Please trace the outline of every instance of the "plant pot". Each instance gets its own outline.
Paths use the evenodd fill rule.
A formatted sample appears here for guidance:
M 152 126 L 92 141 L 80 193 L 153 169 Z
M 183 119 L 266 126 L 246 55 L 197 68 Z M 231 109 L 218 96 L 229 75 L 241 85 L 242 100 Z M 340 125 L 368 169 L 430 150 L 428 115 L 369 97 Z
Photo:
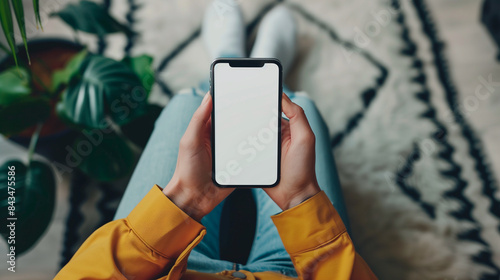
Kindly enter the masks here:
M 29 66 L 25 50 L 24 45 L 18 45 L 18 57 L 19 65 L 26 65 L 40 80 L 33 80 L 33 94 L 39 94 L 43 89 L 42 83 L 46 86 L 50 87 L 51 83 L 51 78 L 53 71 L 63 68 L 66 64 L 73 56 L 84 48 L 83 46 L 75 43 L 68 40 L 55 38 L 30 40 L 28 43 L 28 49 L 31 60 L 31 64 Z M 66 153 L 65 146 L 72 143 L 77 134 L 66 126 L 57 116 L 55 112 L 55 102 L 53 102 L 51 116 L 44 122 L 36 148 L 36 152 L 52 160 L 63 163 L 65 159 Z M 31 127 L 8 139 L 27 148 L 32 135 L 36 127 Z M 0 72 L 16 65 L 12 57 L 6 57 L 0 61 Z

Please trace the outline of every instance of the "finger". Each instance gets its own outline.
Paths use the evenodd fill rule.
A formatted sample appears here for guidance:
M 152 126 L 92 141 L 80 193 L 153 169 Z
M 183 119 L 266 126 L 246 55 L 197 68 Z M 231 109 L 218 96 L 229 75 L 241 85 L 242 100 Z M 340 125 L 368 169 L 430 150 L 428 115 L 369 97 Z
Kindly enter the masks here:
M 212 120 L 211 115 L 205 124 L 203 130 L 203 132 L 206 137 L 210 137 L 212 125 Z
M 282 135 L 286 135 L 290 133 L 290 125 L 288 120 L 282 118 L 281 121 L 281 129 Z
M 312 128 L 311 129 L 303 109 L 298 105 L 292 102 L 287 95 L 283 93 L 282 96 L 282 109 L 286 116 L 289 118 L 290 130 L 292 137 L 302 137 L 302 136 L 306 137 L 313 136 Z
M 212 102 L 210 93 L 207 93 L 202 101 L 201 105 L 198 108 L 194 113 L 183 137 L 183 141 L 191 143 L 197 142 L 201 138 L 200 136 L 204 131 L 206 124 L 209 119 L 211 115 L 212 107 Z
M 285 126 L 289 127 L 289 120 L 285 119 L 286 118 L 281 118 L 281 124 L 283 128 Z

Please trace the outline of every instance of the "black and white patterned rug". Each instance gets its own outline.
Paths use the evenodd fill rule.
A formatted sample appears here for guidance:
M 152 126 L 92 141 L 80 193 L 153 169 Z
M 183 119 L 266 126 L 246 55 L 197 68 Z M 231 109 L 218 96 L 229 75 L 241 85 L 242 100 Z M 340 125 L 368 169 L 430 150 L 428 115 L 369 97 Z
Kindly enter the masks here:
M 383 0 L 245 1 L 241 3 L 247 26 L 248 39 L 252 41 L 261 18 L 275 5 L 285 4 L 293 10 L 299 26 L 299 56 L 286 82 L 294 90 L 306 91 L 316 102 L 330 129 L 332 145 L 343 187 L 353 234 L 357 249 L 381 279 L 500 279 L 500 197 L 498 186 L 482 143 L 469 119 L 477 104 L 492 102 L 496 97 L 486 91 L 473 93 L 464 100 L 454 79 L 448 56 L 446 38 L 442 38 L 434 17 L 440 16 L 431 11 L 426 0 Z M 151 98 L 164 106 L 176 92 L 207 78 L 210 61 L 200 38 L 200 26 L 204 9 L 210 2 L 202 0 L 108 0 L 103 2 L 119 20 L 126 23 L 139 34 L 136 38 L 116 35 L 105 38 L 84 38 L 96 51 L 118 58 L 126 54 L 149 54 L 154 56 L 158 79 Z M 66 262 L 73 252 L 94 228 L 110 219 L 126 182 L 110 187 L 95 186 L 83 191 L 88 183 L 74 178 L 81 188 L 72 188 L 71 207 L 67 220 L 62 263 Z M 72 34 L 55 21 L 48 24 L 45 36 Z

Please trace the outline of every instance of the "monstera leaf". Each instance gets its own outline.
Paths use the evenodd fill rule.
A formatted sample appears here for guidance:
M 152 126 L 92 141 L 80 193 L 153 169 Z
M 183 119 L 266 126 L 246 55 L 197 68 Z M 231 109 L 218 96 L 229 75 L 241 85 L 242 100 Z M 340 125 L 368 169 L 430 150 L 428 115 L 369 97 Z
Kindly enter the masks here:
M 139 78 L 147 92 L 149 93 L 155 81 L 155 75 L 154 71 L 152 67 L 153 58 L 147 55 L 142 55 L 134 57 L 127 56 L 121 61 L 130 67 L 136 74 Z
M 52 91 L 55 92 L 64 85 L 68 85 L 70 81 L 78 72 L 82 63 L 88 54 L 88 50 L 84 49 L 72 57 L 63 69 L 54 72 L 52 76 Z
M 57 112 L 63 120 L 68 120 L 83 127 L 103 129 L 110 126 L 105 117 L 110 117 L 116 124 L 121 125 L 128 123 L 129 121 L 142 114 L 147 100 L 147 94 L 138 77 L 128 66 L 121 62 L 116 61 L 112 59 L 97 55 L 90 55 L 82 63 L 78 72 L 79 78 L 72 79 L 64 92 L 63 92 L 61 101 L 57 104 Z
M 10 246 L 15 246 L 16 254 L 23 254 L 35 244 L 40 238 L 49 224 L 53 213 L 55 202 L 55 180 L 53 171 L 47 164 L 37 161 L 32 161 L 28 167 L 18 160 L 13 161 L 9 161 L 0 166 L 0 219 L 8 224 L 15 223 L 15 244 L 9 243 L 9 237 L 11 233 L 11 228 L 4 226 L 0 227 L 0 233 Z
M 106 133 L 106 130 L 95 130 L 84 130 L 82 135 L 76 139 L 70 152 L 78 164 L 78 168 L 84 173 L 100 181 L 111 181 L 125 176 L 130 174 L 134 166 L 135 161 L 134 154 L 131 148 L 125 140 L 114 133 Z
M 113 18 L 109 14 L 103 6 L 91 1 L 82 0 L 75 3 L 68 4 L 61 10 L 50 15 L 53 16 L 58 16 L 65 22 L 75 30 L 79 30 L 85 32 L 102 36 L 111 33 L 122 32 L 128 35 L 132 35 L 133 33 L 128 27 L 120 23 Z

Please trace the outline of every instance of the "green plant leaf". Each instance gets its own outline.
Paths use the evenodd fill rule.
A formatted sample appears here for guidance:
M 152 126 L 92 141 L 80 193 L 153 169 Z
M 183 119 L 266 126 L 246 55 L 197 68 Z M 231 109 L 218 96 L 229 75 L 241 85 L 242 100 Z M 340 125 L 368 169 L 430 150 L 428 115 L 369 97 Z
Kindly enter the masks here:
M 0 23 L 1 23 L 4 34 L 4 35 L 11 50 L 11 53 L 14 59 L 16 66 L 18 65 L 17 57 L 16 52 L 16 46 L 14 34 L 13 23 L 13 19 L 11 13 L 10 2 L 6 0 L 1 0 L 0 3 Z
M 37 29 L 39 26 L 42 30 L 43 32 L 43 28 L 40 15 L 39 4 L 39 0 L 33 0 L 33 4 L 35 17 Z
M 161 113 L 163 108 L 157 105 L 152 104 L 148 104 L 144 114 L 133 120 L 127 124 L 121 127 L 121 130 L 124 135 L 135 144 L 143 149 L 145 147 L 154 128 L 155 122 Z
M 82 0 L 77 3 L 72 3 L 68 4 L 61 10 L 50 15 L 53 16 L 58 16 L 71 27 L 75 30 L 79 30 L 85 32 L 102 36 L 111 33 L 123 32 L 128 35 L 132 35 L 133 33 L 128 27 L 118 22 L 111 16 L 109 14 L 103 6 L 91 1 Z
M 15 160 L 11 160 L 0 166 L 0 218 L 8 223 L 15 222 L 15 240 L 16 255 L 21 255 L 29 250 L 38 241 L 45 231 L 50 223 L 54 211 L 56 188 L 55 176 L 50 166 L 45 163 L 37 161 L 32 161 L 29 166 L 25 166 L 22 162 Z M 0 228 L 0 235 L 7 241 L 10 234 L 10 230 L 6 225 Z M 9 174 L 9 167 L 15 167 L 15 180 L 9 180 L 13 173 Z M 15 206 L 14 212 L 14 216 L 9 215 L 10 213 L 9 206 Z M 12 217 L 18 218 L 16 221 L 8 221 L 6 220 Z M 10 194 L 14 195 L 14 204 L 11 203 Z M 9 181 L 12 185 L 9 189 Z M 16 182 L 13 186 L 11 182 Z M 15 190 L 11 188 L 15 186 Z
M 130 147 L 125 140 L 114 133 L 105 133 L 101 130 L 94 129 L 84 131 L 85 136 L 83 135 L 76 139 L 72 147 L 73 151 L 70 151 L 76 160 L 80 160 L 78 167 L 82 172 L 100 181 L 112 181 L 130 174 L 132 172 L 135 162 L 134 154 Z M 90 150 L 86 149 L 90 146 Z
M 142 84 L 148 93 L 150 92 L 152 87 L 155 82 L 155 73 L 152 67 L 153 57 L 146 55 L 139 56 L 133 57 L 128 56 L 124 57 L 122 61 L 132 69 L 140 79 Z
M 0 49 L 4 51 L 5 52 L 10 55 L 10 49 L 6 46 L 0 42 Z
M 5 106 L 9 104 L 20 100 L 27 97 L 31 94 L 30 81 L 31 81 L 29 73 L 26 69 L 22 68 L 10 68 L 0 73 L 0 106 Z
M 72 57 L 63 69 L 54 72 L 52 79 L 52 85 L 51 90 L 54 92 L 60 89 L 61 86 L 69 84 L 71 78 L 77 74 L 79 70 L 82 63 L 89 53 L 86 49 L 81 51 Z
M 109 125 L 105 117 L 109 116 L 117 125 L 122 125 L 142 114 L 147 100 L 147 94 L 136 74 L 128 67 L 123 63 L 101 56 L 93 55 L 88 57 L 83 61 L 79 70 L 80 79 L 72 79 L 62 95 L 62 99 L 57 106 L 57 111 L 59 115 L 75 124 L 90 128 L 105 128 Z
M 28 59 L 28 64 L 31 64 L 29 55 L 28 51 L 28 47 L 26 33 L 23 3 L 22 0 L 11 0 L 13 8 L 21 35 L 25 48 L 27 57 Z M 8 0 L 3 0 L 6 1 Z
M 29 96 L 16 102 L 12 103 L 7 106 L 0 106 L 0 133 L 9 136 L 20 132 L 27 128 L 44 121 L 50 116 L 51 107 L 48 99 L 40 97 L 33 97 Z

